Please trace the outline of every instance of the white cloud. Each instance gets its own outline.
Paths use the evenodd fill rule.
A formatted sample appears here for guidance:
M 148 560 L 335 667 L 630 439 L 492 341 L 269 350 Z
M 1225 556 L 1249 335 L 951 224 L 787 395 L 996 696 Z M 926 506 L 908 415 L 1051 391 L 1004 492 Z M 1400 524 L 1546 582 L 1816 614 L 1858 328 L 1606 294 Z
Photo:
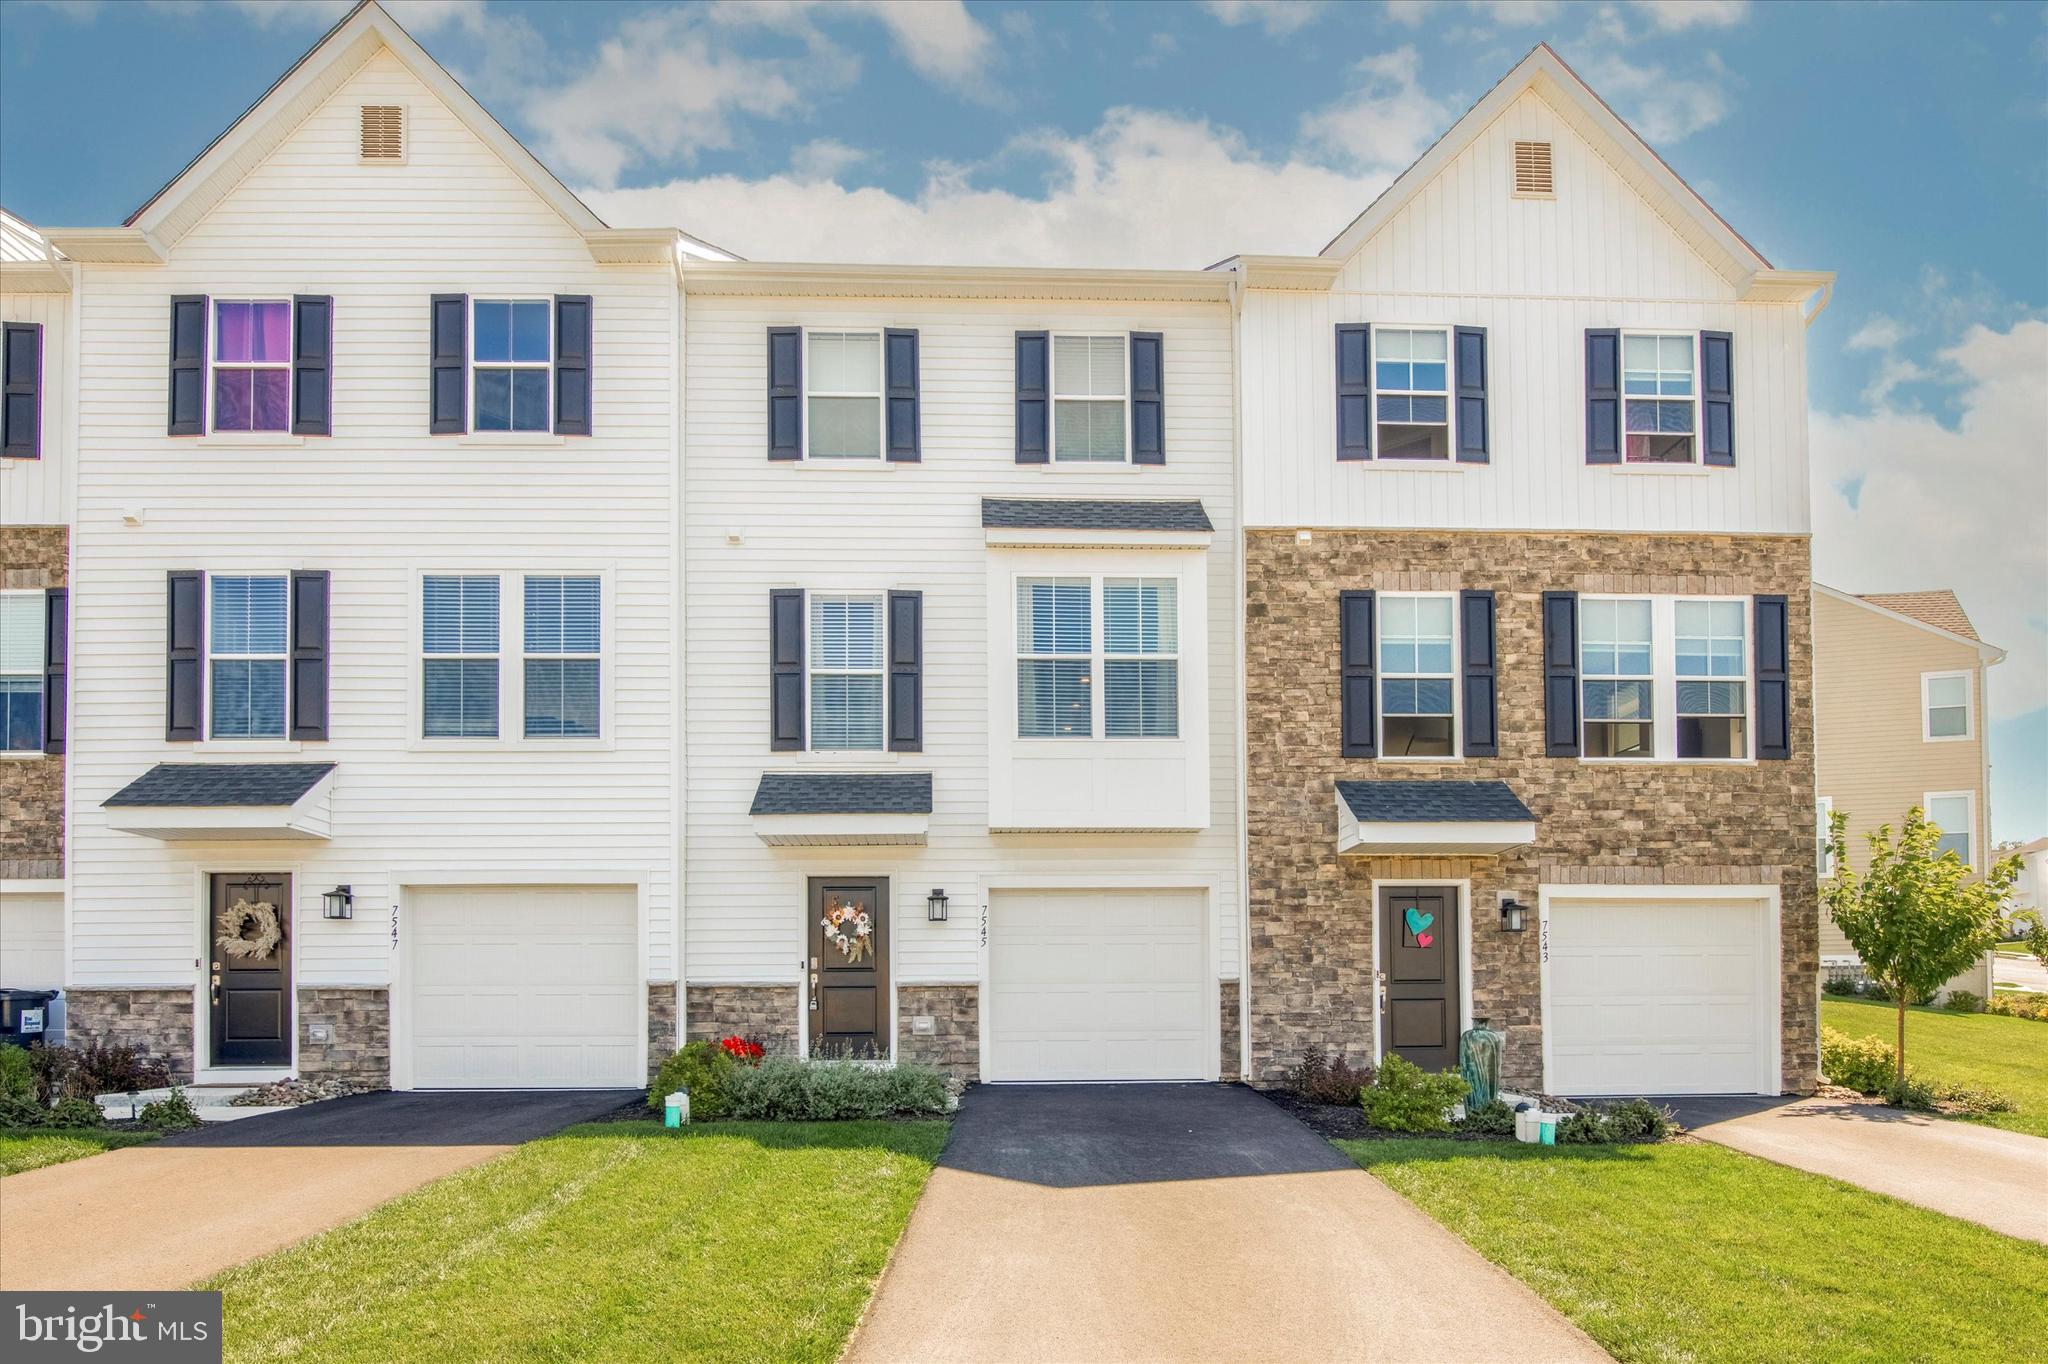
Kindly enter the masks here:
M 1203 0 L 1203 7 L 1222 23 L 1230 27 L 1256 23 L 1271 37 L 1285 37 L 1320 19 L 1327 7 L 1325 0 Z
M 1730 111 L 1729 95 L 1737 80 L 1714 53 L 1706 52 L 1690 69 L 1696 74 L 1679 74 L 1659 64 L 1648 64 L 1617 53 L 1600 52 L 1580 66 L 1591 86 L 1622 109 L 1630 124 L 1652 145 L 1668 145 L 1722 121 Z
M 1888 351 L 1896 347 L 1907 334 L 1907 328 L 1896 320 L 1883 314 L 1873 314 L 1844 342 L 1845 349 L 1852 351 L 1874 350 Z
M 802 181 L 833 180 L 842 172 L 871 159 L 869 153 L 835 139 L 824 138 L 813 140 L 794 149 L 790 158 L 790 174 Z
M 1742 23 L 1748 16 L 1749 0 L 1631 0 L 1632 7 L 1646 16 L 1655 27 L 1662 31 L 1675 32 L 1698 28 L 1727 28 Z
M 1427 0 L 1387 0 L 1383 10 L 1387 18 L 1393 22 L 1405 27 L 1414 28 L 1420 25 L 1429 7 Z
M 1859 414 L 1815 413 L 1811 423 L 1816 577 L 1831 586 L 1856 593 L 1954 588 L 1984 639 L 2008 651 L 2008 659 L 1989 674 L 1993 717 L 2015 716 L 2048 704 L 2048 625 L 2040 605 L 2048 574 L 2048 372 L 2048 322 L 2035 317 L 2000 329 L 1971 325 L 1958 343 L 1938 353 L 1938 377 L 1959 386 L 1960 416 L 1952 428 L 1924 412 L 1883 404 Z
M 960 0 L 870 0 L 866 5 L 840 5 L 839 10 L 865 9 L 887 28 L 911 65 L 926 77 L 960 88 L 968 88 L 983 78 L 994 51 L 993 36 L 968 12 Z
M 278 23 L 329 26 L 351 10 L 354 0 L 225 0 L 225 5 L 197 0 L 149 0 L 149 8 L 164 13 L 188 17 L 206 15 L 225 7 L 266 28 Z M 418 37 L 456 25 L 475 33 L 483 28 L 486 0 L 384 0 L 384 6 L 404 28 Z
M 1420 62 L 1413 46 L 1406 46 L 1361 60 L 1355 68 L 1362 79 L 1352 92 L 1329 105 L 1302 116 L 1301 134 L 1306 141 L 1363 170 L 1402 170 L 1455 119 L 1450 106 L 1423 93 L 1416 76 Z
M 1564 8 L 1560 0 L 1468 0 L 1470 7 L 1484 14 L 1495 23 L 1505 27 L 1531 27 L 1550 22 L 1558 16 Z

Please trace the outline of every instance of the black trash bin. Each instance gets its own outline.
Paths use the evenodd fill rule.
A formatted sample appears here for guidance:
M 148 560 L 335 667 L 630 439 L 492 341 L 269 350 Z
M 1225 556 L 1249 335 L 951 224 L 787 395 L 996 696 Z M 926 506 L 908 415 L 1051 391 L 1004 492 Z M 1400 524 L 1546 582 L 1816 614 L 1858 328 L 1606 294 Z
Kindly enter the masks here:
M 42 1040 L 50 1023 L 50 1004 L 57 996 L 57 991 L 0 988 L 0 1043 L 26 1047 L 32 1042 Z

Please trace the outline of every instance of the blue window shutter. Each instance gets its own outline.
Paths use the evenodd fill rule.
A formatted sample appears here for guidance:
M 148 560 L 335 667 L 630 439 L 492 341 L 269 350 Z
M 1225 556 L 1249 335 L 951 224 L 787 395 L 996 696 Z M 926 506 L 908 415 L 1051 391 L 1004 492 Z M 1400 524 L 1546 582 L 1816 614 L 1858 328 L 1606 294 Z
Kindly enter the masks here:
M 1701 362 L 1701 391 L 1703 403 L 1703 464 L 1733 467 L 1735 461 L 1733 442 L 1732 335 L 1726 332 L 1702 331 L 1700 340 Z
M 42 376 L 42 324 L 9 322 L 0 327 L 0 457 L 39 459 Z
M 1456 461 L 1460 462 L 1489 463 L 1487 344 L 1487 333 L 1485 328 L 1459 327 L 1454 329 L 1456 369 L 1457 431 Z
M 293 296 L 292 405 L 291 434 L 331 436 L 332 304 L 331 296 Z
M 65 750 L 66 718 L 68 707 L 68 589 L 54 588 L 45 591 L 45 632 L 43 708 L 43 753 L 62 754 Z
M 1049 463 L 1049 333 L 1045 331 L 1018 331 L 1015 337 L 1015 463 Z
M 1463 754 L 1467 757 L 1493 757 L 1498 755 L 1497 715 L 1497 669 L 1495 643 L 1495 593 L 1483 590 L 1465 590 L 1460 593 L 1462 620 Z
M 919 333 L 911 329 L 887 329 L 884 334 L 886 374 L 886 460 L 893 462 L 917 462 L 921 459 Z
M 592 300 L 590 296 L 555 296 L 555 401 L 554 434 L 586 436 L 592 434 Z
M 1620 334 L 1619 329 L 1587 329 L 1586 334 L 1586 365 L 1587 443 L 1585 460 L 1589 464 L 1612 464 L 1621 462 L 1621 415 Z
M 913 591 L 891 591 L 888 595 L 888 750 L 902 752 L 922 751 L 922 592 Z
M 1335 331 L 1336 405 L 1336 456 L 1339 461 L 1371 459 L 1371 388 L 1370 327 L 1364 324 L 1339 324 Z
M 1546 756 L 1559 757 L 1578 756 L 1580 748 L 1578 665 L 1578 597 L 1576 592 L 1544 592 L 1541 599 L 1544 667 L 1545 744 Z
M 205 354 L 208 319 L 208 298 L 202 295 L 190 295 L 171 298 L 169 350 L 168 434 L 198 436 L 204 433 L 206 402 Z
M 771 619 L 771 751 L 801 751 L 805 746 L 805 699 L 804 592 L 800 590 L 770 590 Z
M 328 738 L 329 684 L 329 622 L 330 574 L 326 571 L 293 571 L 290 576 L 289 737 L 294 740 L 324 740 Z
M 803 398 L 802 393 L 802 330 L 797 327 L 772 327 L 767 330 L 768 459 L 777 461 L 801 459 L 802 451 Z
M 1765 760 L 1786 760 L 1791 756 L 1789 702 L 1789 604 L 1785 595 L 1759 595 L 1754 598 L 1755 644 L 1755 681 L 1757 712 L 1757 758 Z
M 1132 332 L 1129 339 L 1129 359 L 1132 412 L 1132 463 L 1137 464 L 1162 465 L 1166 462 L 1163 441 L 1163 334 L 1154 332 Z
M 167 644 L 166 741 L 195 742 L 204 737 L 203 705 L 206 646 L 204 596 L 206 575 L 200 571 L 173 571 L 167 574 L 166 640 Z
M 430 306 L 431 340 L 430 367 L 430 434 L 460 434 L 467 431 L 468 366 L 468 295 L 457 294 L 433 295 Z
M 1345 591 L 1340 593 L 1340 712 L 1342 757 L 1376 758 L 1375 642 L 1374 637 L 1375 594 L 1370 591 Z

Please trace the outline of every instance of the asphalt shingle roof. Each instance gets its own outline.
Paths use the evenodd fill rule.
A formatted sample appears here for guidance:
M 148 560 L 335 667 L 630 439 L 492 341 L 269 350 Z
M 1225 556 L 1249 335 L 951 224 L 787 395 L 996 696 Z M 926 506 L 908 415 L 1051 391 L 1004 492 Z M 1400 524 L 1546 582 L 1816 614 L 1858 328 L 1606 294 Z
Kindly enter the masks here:
M 1051 529 L 1178 532 L 1211 532 L 1214 528 L 1200 501 L 1035 499 L 986 498 L 982 499 L 982 526 L 995 529 Z
M 1337 781 L 1337 792 L 1360 822 L 1534 821 L 1535 816 L 1504 781 L 1436 780 Z
M 290 806 L 336 767 L 330 763 L 161 763 L 103 802 L 104 806 Z
M 833 773 L 775 772 L 763 774 L 749 813 L 756 815 L 816 814 L 931 814 L 933 806 L 932 775 L 927 772 Z
M 1919 592 L 1880 594 L 1859 594 L 1861 600 L 1908 616 L 1921 622 L 1975 641 L 1980 639 L 1953 590 L 1939 589 Z

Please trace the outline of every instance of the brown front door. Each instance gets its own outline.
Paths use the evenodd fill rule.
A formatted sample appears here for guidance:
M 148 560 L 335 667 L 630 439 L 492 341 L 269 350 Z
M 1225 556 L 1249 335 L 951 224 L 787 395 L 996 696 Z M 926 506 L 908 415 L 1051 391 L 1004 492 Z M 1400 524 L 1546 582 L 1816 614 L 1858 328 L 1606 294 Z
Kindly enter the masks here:
M 211 1013 L 211 1064 L 222 1066 L 281 1066 L 290 1064 L 292 1035 L 291 931 L 292 905 L 290 878 L 282 874 L 212 874 L 208 918 Z
M 1381 889 L 1380 936 L 1384 990 L 1383 1013 L 1384 1049 L 1431 1071 L 1445 1071 L 1455 1066 L 1460 1012 L 1458 964 L 1461 949 L 1457 889 L 1452 887 L 1389 887 Z
M 810 1046 L 814 1055 L 886 1058 L 889 1053 L 888 930 L 887 926 L 888 882 L 886 878 L 848 879 L 812 878 L 810 884 L 809 972 L 807 1002 Z

